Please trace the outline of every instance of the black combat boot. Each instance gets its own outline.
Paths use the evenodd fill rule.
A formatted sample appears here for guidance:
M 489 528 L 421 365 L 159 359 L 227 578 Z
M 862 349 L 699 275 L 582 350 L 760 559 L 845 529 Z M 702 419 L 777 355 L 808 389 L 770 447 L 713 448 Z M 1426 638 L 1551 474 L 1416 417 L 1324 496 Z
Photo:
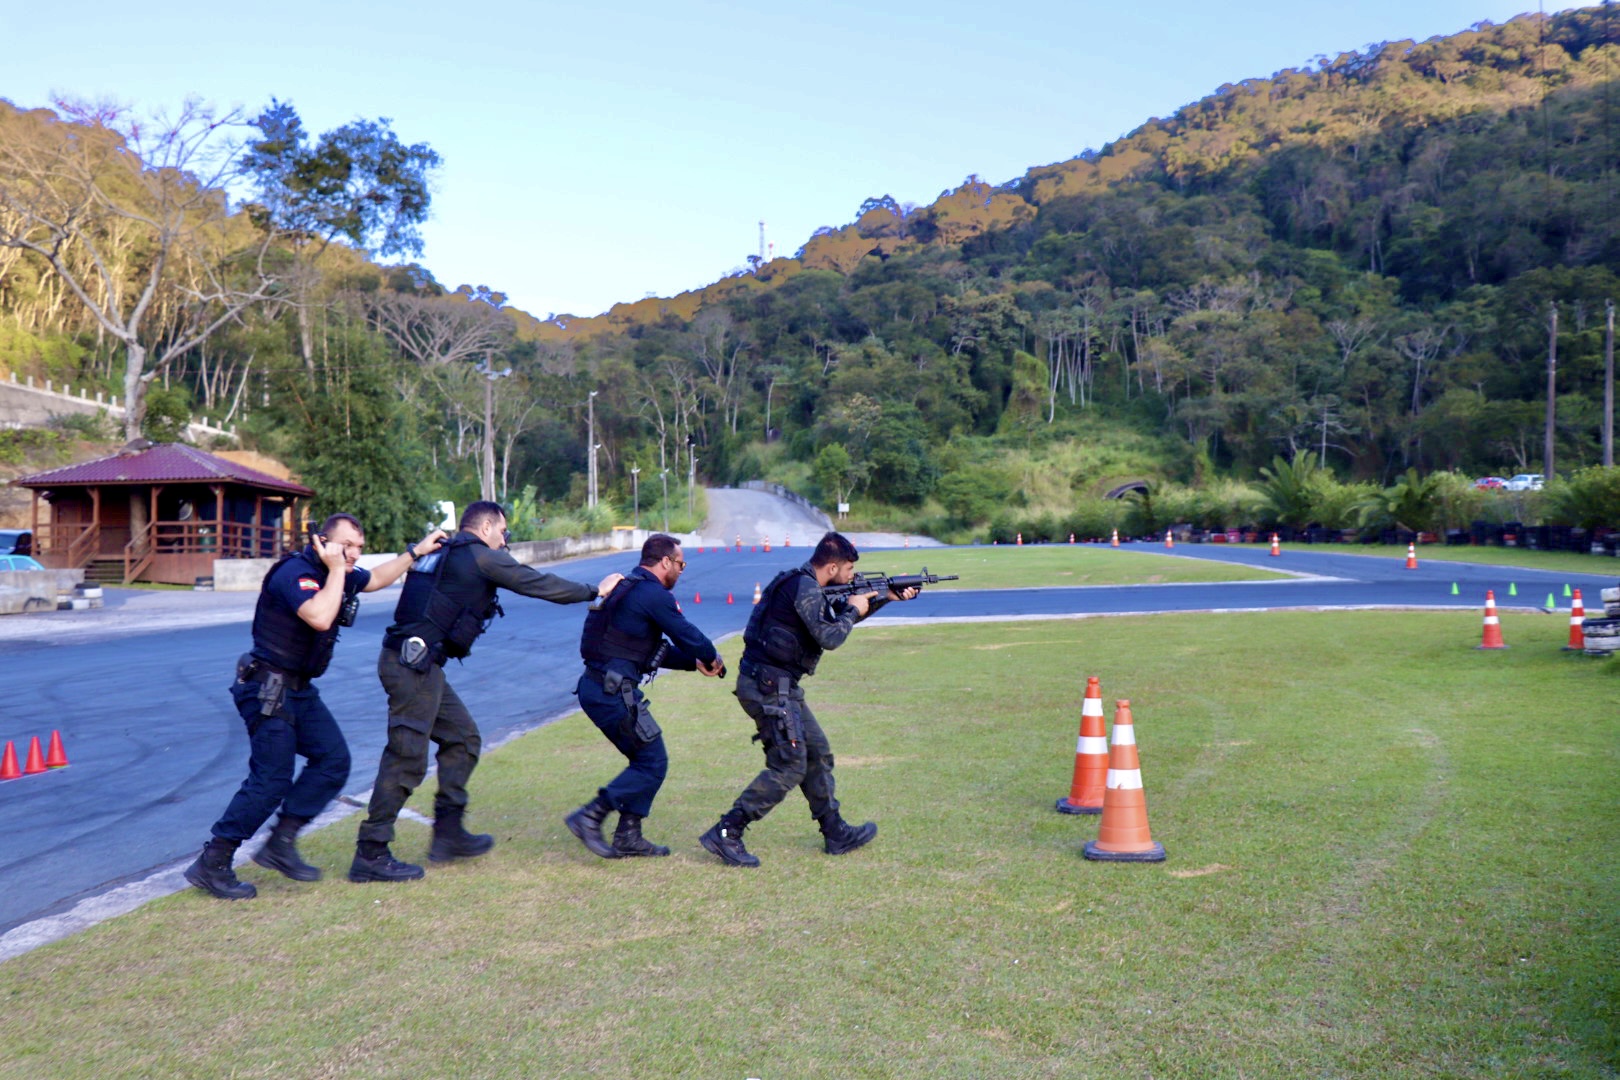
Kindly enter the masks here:
M 843 854 L 854 850 L 871 841 L 877 835 L 877 825 L 872 822 L 867 822 L 858 827 L 848 825 L 836 811 L 818 820 L 824 837 L 824 846 L 826 853 L 833 855 Z
M 254 884 L 239 881 L 233 871 L 232 860 L 239 843 L 215 837 L 206 844 L 196 861 L 184 871 L 184 876 L 190 884 L 219 898 L 230 900 L 248 899 L 257 896 Z
M 713 827 L 700 837 L 700 842 L 704 848 L 730 865 L 749 867 L 757 867 L 761 861 L 747 851 L 742 841 L 742 836 L 748 822 L 734 810 L 726 813 Z
M 252 855 L 252 860 L 259 865 L 279 872 L 293 880 L 310 882 L 319 880 L 322 875 L 320 869 L 303 861 L 295 846 L 296 835 L 309 820 L 283 813 L 263 846 Z
M 595 799 L 577 809 L 565 818 L 565 825 L 592 853 L 604 858 L 615 858 L 619 855 L 603 836 L 601 830 L 604 819 L 612 808 L 599 794 Z
M 447 808 L 436 815 L 433 825 L 433 837 L 428 858 L 434 862 L 445 862 L 482 855 L 492 849 L 495 843 L 493 836 L 488 834 L 470 834 L 463 826 L 464 808 Z
M 612 849 L 618 857 L 646 856 L 653 857 L 670 855 L 670 850 L 667 846 L 657 845 L 646 840 L 641 834 L 641 817 L 627 813 L 621 812 L 612 843 Z
M 400 862 L 393 857 L 386 843 L 370 841 L 360 841 L 348 875 L 350 881 L 359 883 L 374 882 L 396 882 L 420 879 L 426 873 L 421 866 Z

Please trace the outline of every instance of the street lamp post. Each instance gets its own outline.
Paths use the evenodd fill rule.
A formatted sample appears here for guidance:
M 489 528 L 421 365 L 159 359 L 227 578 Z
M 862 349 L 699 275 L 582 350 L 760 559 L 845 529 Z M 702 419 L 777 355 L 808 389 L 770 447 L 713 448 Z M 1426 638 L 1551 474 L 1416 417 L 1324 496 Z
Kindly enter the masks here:
M 633 488 L 634 520 L 634 528 L 639 530 L 639 466 L 632 466 L 630 471 L 632 476 Z
M 668 468 L 661 470 L 660 476 L 662 480 L 663 488 L 663 531 L 667 534 L 669 530 L 668 507 Z
M 591 390 L 588 396 L 588 442 L 589 452 L 588 475 L 588 507 L 594 508 L 597 504 L 598 489 L 597 480 L 597 446 L 594 436 L 594 399 L 597 395 L 597 391 Z
M 695 480 L 695 464 L 696 460 L 695 455 L 689 455 L 688 500 L 688 513 L 689 519 L 693 517 L 694 513 L 694 504 L 693 504 Z
M 484 365 L 478 369 L 485 377 L 485 409 L 483 471 L 481 482 L 481 498 L 487 501 L 493 501 L 495 497 L 494 486 L 493 386 L 496 379 L 509 376 L 513 373 L 510 366 L 498 372 L 492 369 L 492 358 L 486 358 Z

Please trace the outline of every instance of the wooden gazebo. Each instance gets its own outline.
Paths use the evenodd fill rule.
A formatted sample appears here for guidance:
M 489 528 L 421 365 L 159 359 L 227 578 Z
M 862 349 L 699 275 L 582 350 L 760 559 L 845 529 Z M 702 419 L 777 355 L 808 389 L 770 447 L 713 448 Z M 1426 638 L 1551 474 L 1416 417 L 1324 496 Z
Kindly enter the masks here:
M 12 483 L 33 490 L 34 557 L 50 568 L 86 568 L 89 580 L 191 584 L 198 578 L 212 576 L 214 559 L 278 557 L 297 544 L 298 500 L 312 498 L 315 492 L 300 484 L 182 444 L 149 444 L 139 440 L 112 456 L 23 477 Z M 49 521 L 41 521 L 41 498 L 49 505 Z

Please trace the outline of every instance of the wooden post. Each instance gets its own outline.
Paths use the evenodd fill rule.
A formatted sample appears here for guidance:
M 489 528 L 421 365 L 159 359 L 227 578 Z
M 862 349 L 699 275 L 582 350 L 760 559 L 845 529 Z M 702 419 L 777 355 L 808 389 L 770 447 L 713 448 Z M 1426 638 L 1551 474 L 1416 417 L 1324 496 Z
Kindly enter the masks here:
M 244 553 L 245 557 L 254 558 L 258 557 L 262 546 L 263 492 L 256 492 L 254 510 L 253 527 L 249 534 L 252 539 L 252 549 Z
M 31 532 L 33 536 L 32 545 L 36 555 L 44 549 L 40 543 L 39 510 L 39 489 L 31 489 Z
M 90 490 L 92 503 L 92 518 L 91 527 L 96 533 L 96 550 L 88 558 L 93 559 L 102 553 L 102 540 L 100 534 L 100 486 L 92 486 Z
M 224 484 L 212 485 L 216 498 L 215 528 L 216 532 L 215 557 L 229 557 L 225 545 L 224 492 Z

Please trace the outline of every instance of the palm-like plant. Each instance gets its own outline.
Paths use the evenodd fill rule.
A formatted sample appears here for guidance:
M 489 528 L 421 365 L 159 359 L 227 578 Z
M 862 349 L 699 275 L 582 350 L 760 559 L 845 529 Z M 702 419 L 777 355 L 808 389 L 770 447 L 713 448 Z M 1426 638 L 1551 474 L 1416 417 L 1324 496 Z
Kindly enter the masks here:
M 1307 526 L 1313 518 L 1316 499 L 1314 479 L 1319 467 L 1311 455 L 1302 453 L 1289 462 L 1280 455 L 1275 456 L 1270 467 L 1261 467 L 1259 471 L 1261 478 L 1258 488 L 1260 496 L 1259 510 L 1264 524 L 1278 524 L 1299 528 Z
M 1358 505 L 1362 526 L 1380 527 L 1392 524 L 1415 532 L 1432 531 L 1441 508 L 1441 496 L 1445 478 L 1438 472 L 1423 478 L 1415 467 L 1409 469 L 1391 486 L 1369 496 Z

